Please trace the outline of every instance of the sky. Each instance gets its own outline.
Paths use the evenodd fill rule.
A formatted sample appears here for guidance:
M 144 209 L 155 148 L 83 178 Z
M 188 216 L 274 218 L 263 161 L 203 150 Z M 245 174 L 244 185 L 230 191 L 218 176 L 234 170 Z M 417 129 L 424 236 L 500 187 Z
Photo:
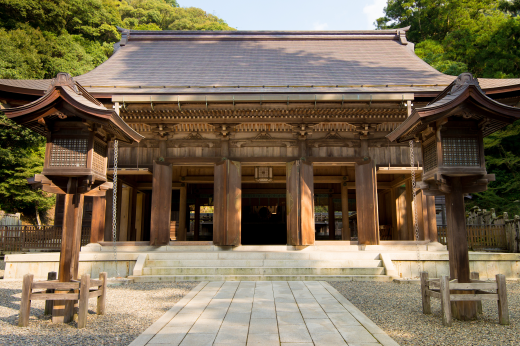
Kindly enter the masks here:
M 279 0 L 264 0 L 260 1 L 242 0 L 176 0 L 181 7 L 197 7 L 226 21 L 229 26 L 242 30 L 369 30 L 375 30 L 374 21 L 382 16 L 387 0 Z

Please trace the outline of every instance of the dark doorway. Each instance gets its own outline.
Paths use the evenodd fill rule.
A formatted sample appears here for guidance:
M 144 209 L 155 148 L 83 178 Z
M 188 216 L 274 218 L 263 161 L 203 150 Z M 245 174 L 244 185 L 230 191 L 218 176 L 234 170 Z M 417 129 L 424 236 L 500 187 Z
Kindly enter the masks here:
M 242 207 L 241 241 L 243 245 L 287 245 L 286 201 L 285 184 L 243 184 Z

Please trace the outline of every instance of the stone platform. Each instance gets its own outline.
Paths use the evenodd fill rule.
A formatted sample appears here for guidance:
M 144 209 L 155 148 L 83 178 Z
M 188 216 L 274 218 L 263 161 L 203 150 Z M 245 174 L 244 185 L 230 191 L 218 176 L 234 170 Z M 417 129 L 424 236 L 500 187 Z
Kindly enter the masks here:
M 398 346 L 398 344 L 326 282 L 305 282 L 297 281 L 281 282 L 214 281 L 202 282 L 135 340 L 129 346 L 161 345 L 182 346 L 231 345 L 235 346 L 308 345 L 373 345 Z

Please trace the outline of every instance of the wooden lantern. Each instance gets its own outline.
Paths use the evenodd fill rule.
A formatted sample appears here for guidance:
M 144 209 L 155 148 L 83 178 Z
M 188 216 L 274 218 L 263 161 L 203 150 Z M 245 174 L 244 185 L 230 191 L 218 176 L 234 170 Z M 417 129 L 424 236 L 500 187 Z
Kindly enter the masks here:
M 112 140 L 119 140 L 130 143 L 139 142 L 143 137 L 131 129 L 118 115 L 114 110 L 108 109 L 90 94 L 69 75 L 65 73 L 59 73 L 43 96 L 35 101 L 22 106 L 3 110 L 8 118 L 45 136 L 47 140 L 45 160 L 42 174 L 37 174 L 34 178 L 28 179 L 29 183 L 48 192 L 65 195 L 62 237 L 58 278 L 60 282 L 68 282 L 72 279 L 78 279 L 79 254 L 81 243 L 81 228 L 84 196 L 104 196 L 107 190 L 112 188 L 112 184 L 106 178 L 108 142 Z M 72 319 L 73 302 L 54 302 L 53 322 L 68 322 Z
M 484 157 L 483 138 L 520 118 L 520 109 L 499 103 L 485 95 L 475 78 L 469 73 L 462 74 L 435 99 L 425 107 L 416 109 L 399 127 L 387 136 L 392 141 L 402 142 L 412 140 L 421 143 L 424 170 L 422 181 L 417 184 L 425 195 L 442 195 L 446 197 L 448 229 L 448 244 L 451 279 L 458 279 L 458 283 L 470 283 L 469 260 L 465 222 L 464 194 L 485 191 L 489 182 L 494 180 L 494 174 L 487 174 Z M 476 302 L 456 302 L 453 308 L 456 317 L 464 320 L 476 317 Z

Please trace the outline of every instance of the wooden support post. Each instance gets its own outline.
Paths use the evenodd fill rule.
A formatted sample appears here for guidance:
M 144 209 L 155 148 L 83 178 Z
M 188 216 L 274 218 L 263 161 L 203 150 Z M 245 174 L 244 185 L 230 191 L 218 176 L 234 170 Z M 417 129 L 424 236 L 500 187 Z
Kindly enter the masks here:
M 449 208 L 448 233 L 450 271 L 450 279 L 457 279 L 459 283 L 470 283 L 470 276 L 469 259 L 466 226 L 465 210 L 461 179 L 460 177 L 450 177 L 452 190 L 450 194 L 446 195 L 447 211 Z M 453 314 L 455 318 L 462 320 L 471 320 L 477 317 L 476 301 L 457 301 L 452 303 Z M 457 291 L 458 294 L 471 293 L 473 292 Z
M 287 190 L 286 198 L 287 204 L 287 244 L 296 246 L 307 245 L 313 245 L 315 240 L 314 202 L 313 164 L 305 161 L 299 160 L 286 163 L 287 182 L 286 186 Z M 330 219 L 329 221 L 329 230 L 330 228 Z
M 415 240 L 414 214 L 413 202 L 413 198 L 412 183 L 410 178 L 405 183 L 406 189 L 405 193 L 406 207 L 406 219 L 403 221 L 407 224 L 406 229 L 407 234 L 403 236 L 402 240 Z
M 399 235 L 399 231 L 398 214 L 397 216 L 398 210 L 397 205 L 398 203 L 397 188 L 391 188 L 390 191 L 390 206 L 392 221 L 392 240 L 398 240 L 400 239 Z
M 78 329 L 86 327 L 88 312 L 89 289 L 90 287 L 90 274 L 85 274 L 81 276 L 80 289 L 78 321 L 77 325 Z
M 94 243 L 103 242 L 105 238 L 105 227 L 106 205 L 106 196 L 99 196 L 97 197 L 93 197 L 92 215 L 91 228 L 90 243 Z
M 429 290 L 429 285 L 428 281 L 429 277 L 427 272 L 422 272 L 420 273 L 421 283 L 422 305 L 423 310 L 423 314 L 431 314 L 431 301 L 430 297 L 427 293 L 428 288 Z
M 62 241 L 60 255 L 58 278 L 60 282 L 70 282 L 70 279 L 78 279 L 79 254 L 81 243 L 81 235 L 84 195 L 76 193 L 78 185 L 78 178 L 69 178 L 67 189 L 67 193 L 65 197 L 64 219 L 62 233 Z M 71 321 L 73 316 L 74 301 L 55 301 L 53 308 L 52 322 L 56 323 L 66 323 Z M 56 292 L 59 293 L 68 293 L 66 292 Z
M 111 190 L 107 190 L 106 197 L 106 204 L 105 221 L 105 225 L 104 240 L 107 241 L 112 241 L 112 237 L 113 215 L 113 189 L 109 189 Z
M 440 280 L 440 284 L 441 306 L 441 311 L 442 315 L 443 325 L 447 326 L 451 326 L 452 322 L 452 318 L 450 302 L 449 280 L 449 276 L 442 276 Z
M 350 241 L 351 239 L 351 233 L 349 225 L 349 221 L 348 200 L 348 190 L 347 183 L 346 181 L 342 183 L 341 190 L 341 194 L 342 216 L 342 240 L 346 240 Z
M 143 209 L 144 205 L 143 200 L 145 194 L 143 193 L 139 193 L 136 197 L 136 211 L 135 222 L 136 236 L 135 240 L 140 242 L 143 238 L 143 224 L 144 226 Z
M 502 325 L 508 325 L 510 324 L 508 307 L 507 294 L 506 282 L 505 275 L 501 274 L 497 274 L 496 277 L 497 288 L 498 300 L 498 307 L 499 323 Z
M 214 176 L 214 220 L 213 243 L 220 246 L 237 246 L 241 244 L 241 210 L 242 212 L 241 166 L 240 162 L 228 160 L 223 160 L 215 165 Z
M 358 222 L 358 243 L 366 245 L 379 245 L 379 227 L 377 203 L 377 183 L 376 179 L 375 166 L 373 162 L 370 162 L 365 164 L 355 164 L 356 202 Z
M 186 186 L 184 186 L 180 188 L 179 214 L 179 228 L 177 232 L 177 239 L 175 240 L 182 241 L 186 241 L 187 233 L 186 223 L 187 217 L 187 190 Z
M 31 274 L 25 274 L 23 278 L 22 290 L 22 294 L 20 304 L 20 310 L 18 324 L 19 327 L 26 327 L 28 326 L 30 311 L 31 300 L 32 284 L 34 276 Z
M 131 241 L 136 241 L 136 225 L 137 203 L 137 191 L 136 187 L 131 189 L 130 204 L 130 209 L 129 207 L 130 215 L 129 225 L 128 236 L 128 240 Z
M 44 315 L 48 315 L 52 314 L 53 305 L 54 301 L 50 300 L 46 300 L 45 303 Z M 48 277 L 47 280 L 50 281 L 57 280 L 57 272 L 52 271 L 48 273 Z M 46 293 L 54 293 L 55 290 L 53 289 L 48 289 L 47 288 Z
M 428 222 L 429 238 L 430 242 L 438 242 L 437 223 L 436 219 L 435 196 L 426 196 L 426 205 L 428 217 L 427 222 Z
M 199 239 L 200 218 L 200 200 L 198 196 L 197 195 L 195 203 L 194 228 L 194 241 L 198 241 Z
M 470 276 L 471 281 L 475 280 L 478 281 L 479 279 L 479 273 L 477 272 L 472 272 L 471 271 Z M 477 312 L 478 314 L 482 314 L 483 313 L 482 306 L 482 301 L 477 301 Z
M 107 273 L 105 272 L 101 272 L 98 279 L 102 280 L 102 286 L 99 288 L 103 291 L 101 295 L 97 297 L 97 311 L 96 311 L 98 315 L 104 315 L 105 313 L 106 298 L 107 286 Z
M 335 224 L 334 203 L 332 195 L 332 194 L 329 194 L 328 201 L 328 215 L 329 223 L 328 227 L 329 231 L 329 240 L 335 240 Z
M 121 195 L 121 200 L 118 201 L 118 205 L 121 211 L 120 213 L 119 234 L 118 241 L 124 242 L 129 240 L 128 235 L 129 237 L 130 215 L 131 193 L 132 188 L 128 186 L 124 186 Z
M 159 164 L 154 161 L 153 168 L 153 181 L 152 204 L 150 238 L 150 245 L 155 246 L 168 245 L 170 238 L 171 203 L 172 191 L 172 165 Z

